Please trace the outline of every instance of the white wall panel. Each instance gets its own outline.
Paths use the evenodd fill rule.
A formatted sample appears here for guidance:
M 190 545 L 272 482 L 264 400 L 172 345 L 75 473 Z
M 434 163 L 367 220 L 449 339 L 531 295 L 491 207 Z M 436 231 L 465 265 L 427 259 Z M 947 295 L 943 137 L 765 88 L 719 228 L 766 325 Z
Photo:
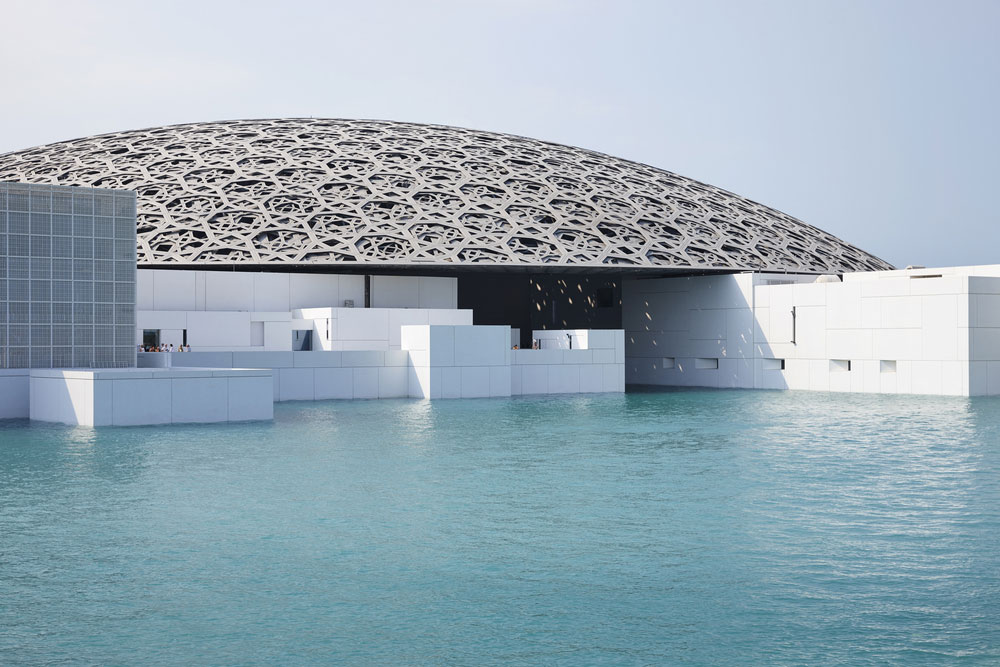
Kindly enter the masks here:
M 152 274 L 153 292 L 153 310 L 197 310 L 196 289 L 197 272 L 177 270 L 159 270 L 153 271 L 139 269 L 136 274 Z
M 257 311 L 291 311 L 290 298 L 290 275 L 283 273 L 254 273 L 253 278 L 253 309 Z
M 250 312 L 228 312 L 192 311 L 187 314 L 188 330 L 188 342 L 195 351 L 200 347 L 218 347 L 241 348 L 250 346 Z

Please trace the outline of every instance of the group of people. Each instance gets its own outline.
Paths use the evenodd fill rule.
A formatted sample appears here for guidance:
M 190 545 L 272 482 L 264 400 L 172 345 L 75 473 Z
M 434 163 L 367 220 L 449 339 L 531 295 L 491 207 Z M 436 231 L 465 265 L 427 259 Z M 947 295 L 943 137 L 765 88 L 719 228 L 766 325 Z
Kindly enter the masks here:
M 172 343 L 168 344 L 144 346 L 139 344 L 139 351 L 142 352 L 190 352 L 191 350 L 190 345 L 180 345 L 176 347 Z

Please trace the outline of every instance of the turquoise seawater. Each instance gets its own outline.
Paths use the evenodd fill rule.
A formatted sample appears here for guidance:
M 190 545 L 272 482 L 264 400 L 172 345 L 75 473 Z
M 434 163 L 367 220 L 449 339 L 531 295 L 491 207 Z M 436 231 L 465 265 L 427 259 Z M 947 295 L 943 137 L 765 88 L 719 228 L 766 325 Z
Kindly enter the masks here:
M 838 395 L 802 392 L 680 391 L 665 393 L 420 402 L 407 400 L 278 404 L 274 423 L 95 429 L 0 421 L 0 663 L 6 664 L 792 664 L 1000 664 L 1000 400 Z

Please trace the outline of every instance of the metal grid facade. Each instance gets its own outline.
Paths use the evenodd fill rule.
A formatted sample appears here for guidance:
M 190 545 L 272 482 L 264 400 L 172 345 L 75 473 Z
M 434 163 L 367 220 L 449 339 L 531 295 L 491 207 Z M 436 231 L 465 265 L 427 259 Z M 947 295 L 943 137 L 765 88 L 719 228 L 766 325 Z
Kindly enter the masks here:
M 0 182 L 0 368 L 97 368 L 134 367 L 136 363 L 135 324 L 136 262 L 136 200 L 134 192 L 103 189 Z
M 108 134 L 0 155 L 0 180 L 131 189 L 138 192 L 138 261 L 143 265 L 325 266 L 363 270 L 380 267 L 494 267 L 539 269 L 584 268 L 647 270 L 757 270 L 819 273 L 890 269 L 891 265 L 825 232 L 775 210 L 704 183 L 652 167 L 585 150 L 514 136 L 449 127 L 381 121 L 321 119 L 277 119 L 200 123 Z

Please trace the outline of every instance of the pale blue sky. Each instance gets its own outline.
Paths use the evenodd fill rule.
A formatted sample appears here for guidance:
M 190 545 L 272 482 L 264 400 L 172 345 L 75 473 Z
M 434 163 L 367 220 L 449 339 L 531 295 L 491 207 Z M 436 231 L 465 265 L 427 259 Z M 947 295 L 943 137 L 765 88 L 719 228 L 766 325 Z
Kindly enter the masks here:
M 787 212 L 901 266 L 1000 263 L 1000 215 L 997 208 L 1000 151 L 1000 1 L 721 1 L 599 2 L 544 0 L 405 2 L 51 2 L 6 0 L 0 52 L 0 152 L 105 132 L 203 120 L 292 116 L 377 118 L 446 124 L 517 134 L 584 147 L 647 163 L 719 186 Z

